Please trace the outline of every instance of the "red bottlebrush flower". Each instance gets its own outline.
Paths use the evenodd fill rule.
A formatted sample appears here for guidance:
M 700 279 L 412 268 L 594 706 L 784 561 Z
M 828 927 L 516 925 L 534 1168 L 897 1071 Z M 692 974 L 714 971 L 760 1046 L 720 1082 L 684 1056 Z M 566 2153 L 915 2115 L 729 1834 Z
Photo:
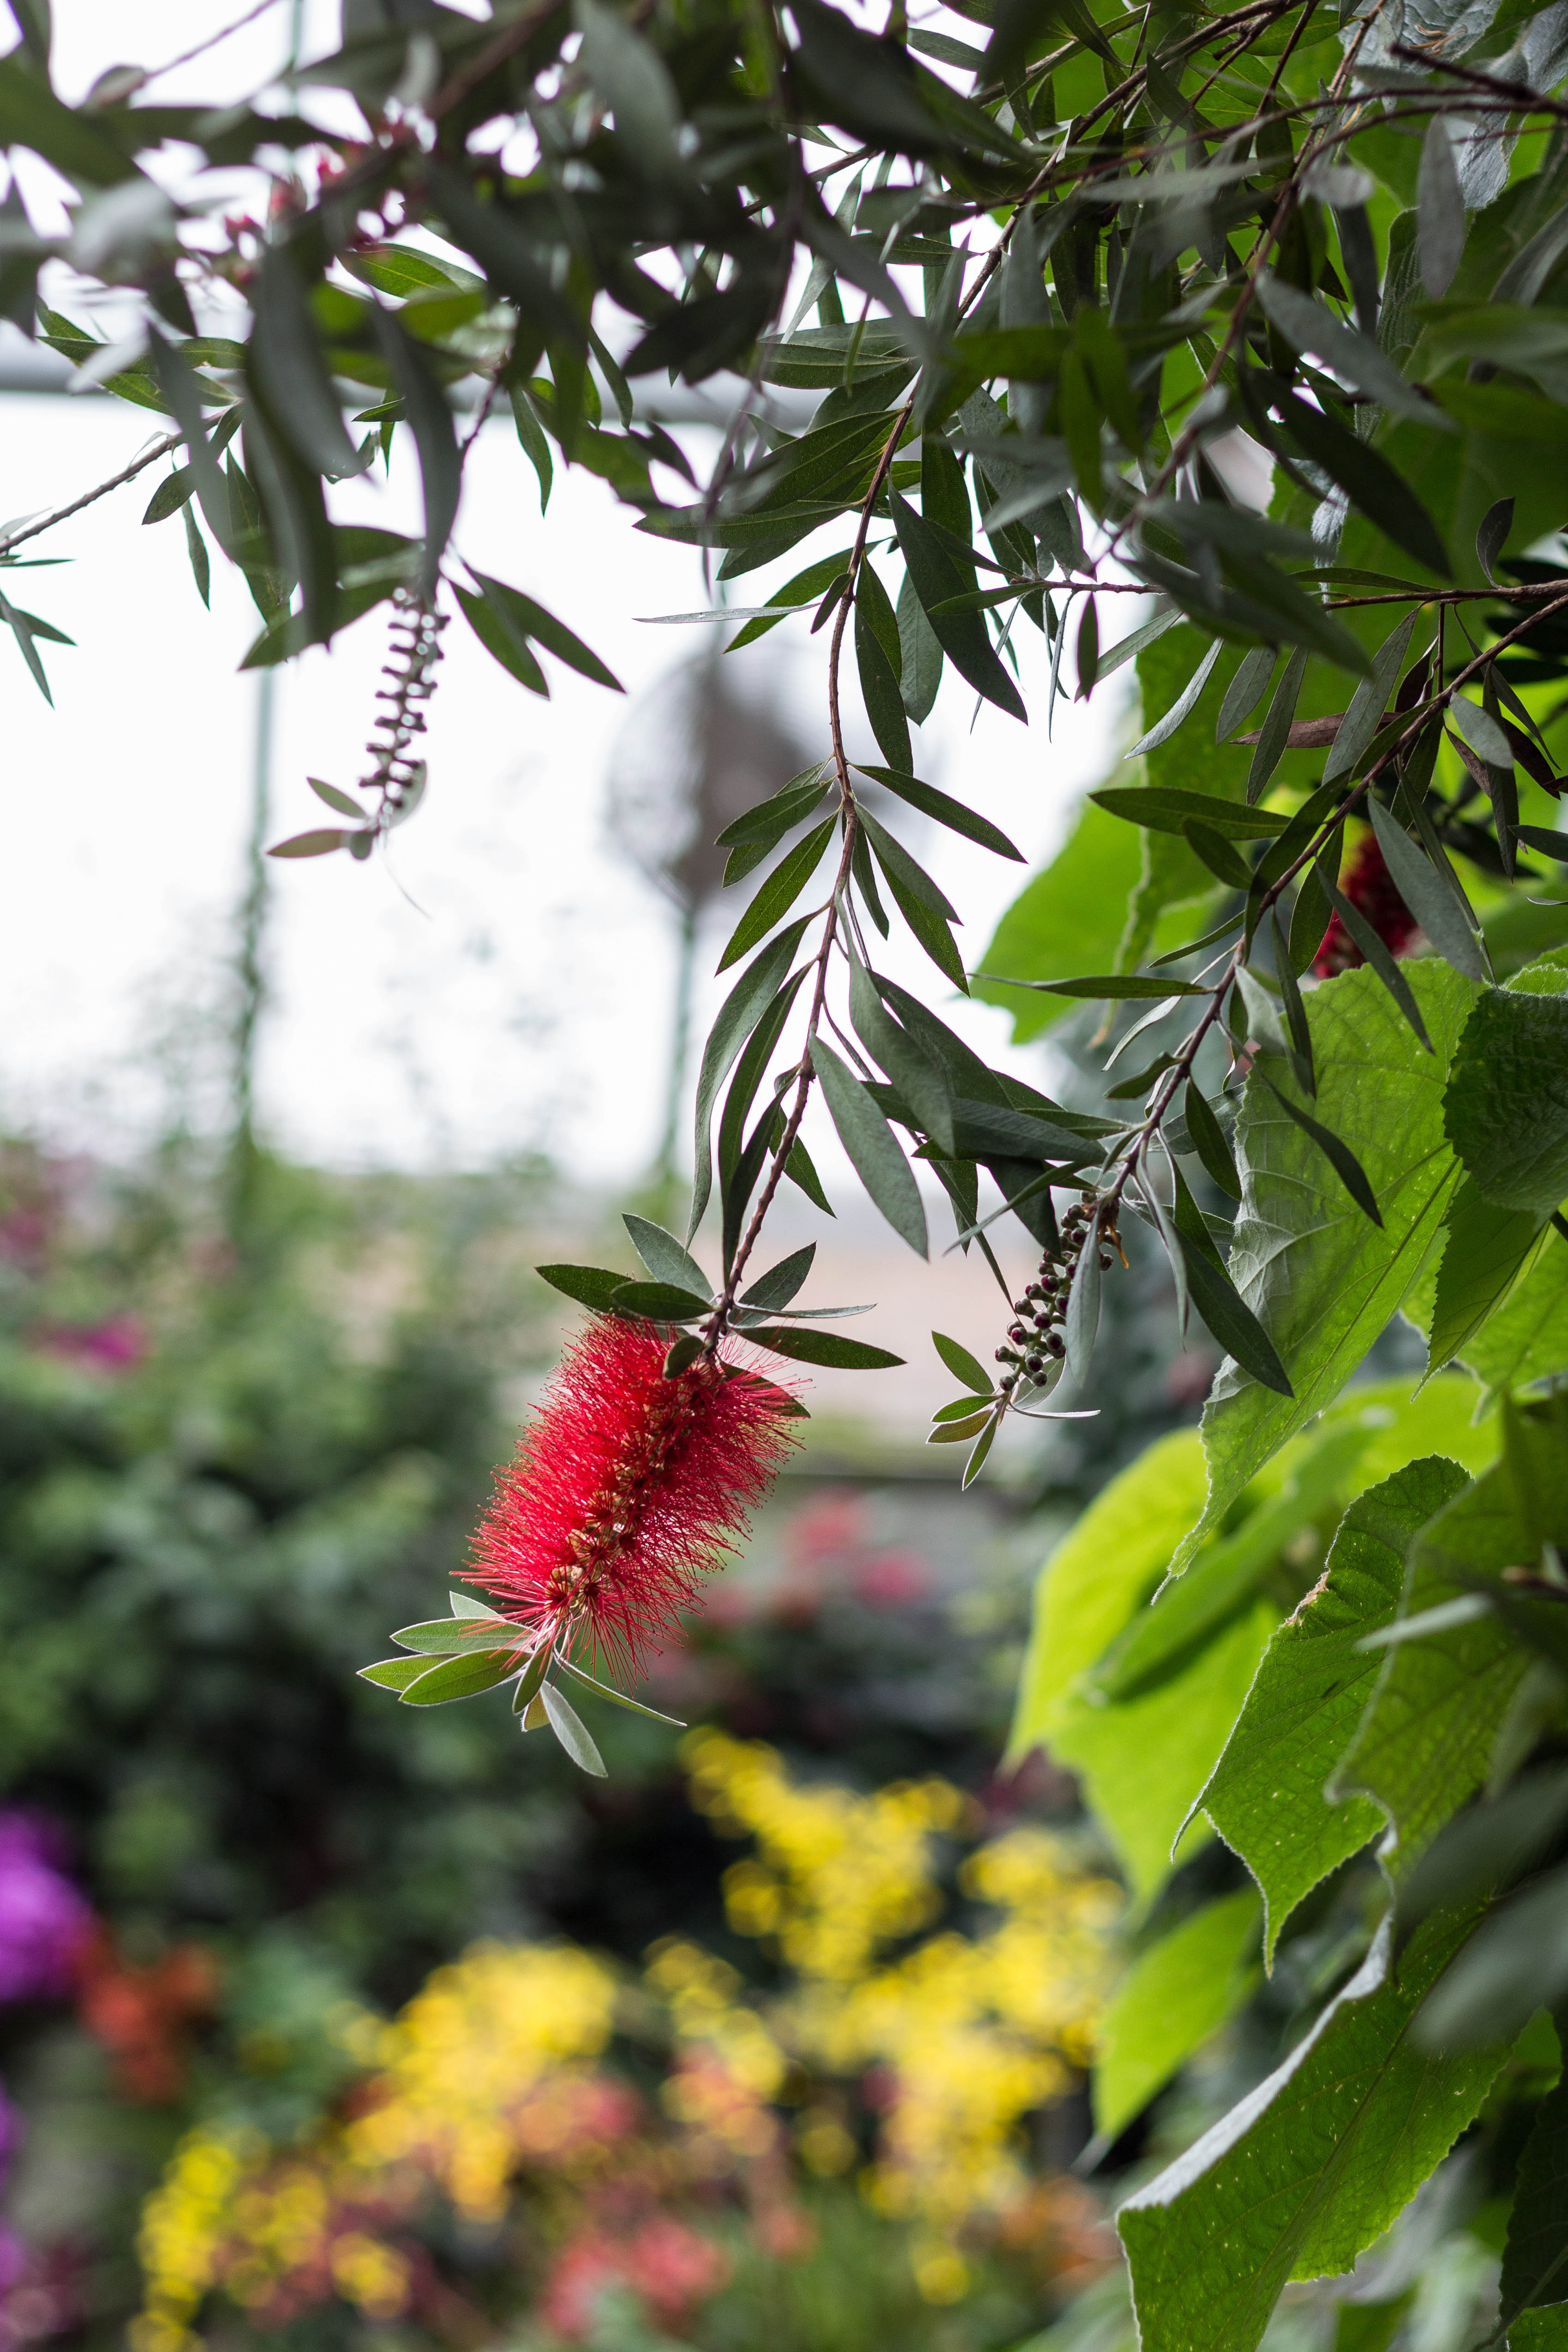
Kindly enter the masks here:
M 513 1462 L 498 1473 L 492 1502 L 476 1534 L 471 1576 L 527 1633 L 525 1647 L 584 1645 L 625 1673 L 637 1674 L 697 1594 L 701 1580 L 746 1531 L 748 1509 L 761 1500 L 791 1444 L 780 1416 L 792 1400 L 778 1385 L 720 1357 L 665 1378 L 668 1341 L 626 1320 L 597 1318 L 573 1340 Z
M 1404 954 L 1420 928 L 1389 874 L 1376 835 L 1369 832 L 1363 838 L 1339 885 L 1342 895 L 1364 917 L 1394 957 Z M 1314 958 L 1312 968 L 1318 978 L 1328 978 L 1364 963 L 1365 958 L 1335 911 Z

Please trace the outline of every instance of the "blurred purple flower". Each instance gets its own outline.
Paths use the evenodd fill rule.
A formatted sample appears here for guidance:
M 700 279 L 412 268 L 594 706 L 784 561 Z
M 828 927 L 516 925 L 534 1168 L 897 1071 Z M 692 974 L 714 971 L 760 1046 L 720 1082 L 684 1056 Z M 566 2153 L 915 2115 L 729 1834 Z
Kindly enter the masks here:
M 0 1811 L 0 2002 L 64 1996 L 71 1988 L 76 1961 L 93 1917 L 84 1898 L 60 1868 L 64 1847 L 58 1832 L 47 1820 L 19 1810 Z
M 114 1373 L 132 1369 L 146 1355 L 148 1344 L 145 1329 L 140 1318 L 132 1313 L 119 1313 L 93 1325 L 45 1327 L 34 1334 L 36 1344 L 47 1353 L 87 1369 Z
M 21 2142 L 25 2127 L 19 2112 L 0 2086 L 0 2189 L 4 2188 L 13 2160 Z M 4 2252 L 0 2250 L 0 2286 L 4 2285 Z
M 29 2258 L 27 2248 L 19 2236 L 6 2224 L 0 2222 L 0 2296 L 6 2295 L 17 2285 L 26 2271 Z

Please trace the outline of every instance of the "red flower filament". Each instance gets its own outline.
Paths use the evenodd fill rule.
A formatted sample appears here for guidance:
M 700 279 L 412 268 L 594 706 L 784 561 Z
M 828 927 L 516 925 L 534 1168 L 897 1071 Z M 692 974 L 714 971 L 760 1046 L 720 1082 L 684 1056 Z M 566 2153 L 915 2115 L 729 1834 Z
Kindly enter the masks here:
M 1376 835 L 1367 833 L 1338 885 L 1342 896 L 1360 912 L 1395 958 L 1405 953 L 1415 938 L 1419 927 L 1389 873 Z M 1364 963 L 1363 953 L 1335 911 L 1314 958 L 1312 969 L 1319 978 L 1328 978 Z
M 525 1648 L 586 1646 L 625 1674 L 637 1674 L 695 1600 L 702 1580 L 747 1531 L 747 1513 L 764 1495 L 792 1443 L 781 1421 L 791 1401 L 781 1387 L 720 1356 L 666 1378 L 667 1339 L 619 1318 L 597 1318 L 572 1341 L 513 1462 L 498 1472 L 492 1502 L 476 1534 L 470 1579 L 489 1591 L 504 1614 L 526 1629 Z

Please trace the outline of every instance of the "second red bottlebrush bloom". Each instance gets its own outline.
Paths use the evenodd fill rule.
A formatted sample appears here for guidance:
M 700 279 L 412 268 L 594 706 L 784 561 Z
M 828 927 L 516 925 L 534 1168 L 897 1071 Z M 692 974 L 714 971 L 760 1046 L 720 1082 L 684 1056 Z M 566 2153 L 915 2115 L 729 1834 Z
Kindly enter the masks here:
M 1369 832 L 1363 839 L 1339 883 L 1341 893 L 1366 919 L 1395 958 L 1406 952 L 1420 928 L 1389 873 L 1376 835 Z M 1319 978 L 1328 978 L 1364 963 L 1364 955 L 1335 911 L 1314 957 L 1312 970 Z
M 504 1615 L 526 1630 L 526 1644 L 601 1654 L 622 1675 L 638 1674 L 695 1599 L 703 1578 L 733 1549 L 791 1447 L 786 1422 L 795 1401 L 781 1386 L 720 1355 L 667 1377 L 668 1340 L 629 1321 L 598 1317 L 572 1341 L 512 1463 L 499 1472 L 491 1504 L 476 1534 L 469 1580 L 488 1591 Z

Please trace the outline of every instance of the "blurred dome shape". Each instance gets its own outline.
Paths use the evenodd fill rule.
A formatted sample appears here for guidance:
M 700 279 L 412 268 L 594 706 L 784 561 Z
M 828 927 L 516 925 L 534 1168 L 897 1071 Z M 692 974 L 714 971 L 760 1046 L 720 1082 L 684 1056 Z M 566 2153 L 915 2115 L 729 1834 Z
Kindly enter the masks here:
M 736 674 L 710 648 L 667 671 L 634 702 L 613 752 L 607 792 L 607 826 L 616 848 L 692 921 L 721 889 L 727 854 L 715 845 L 717 835 L 808 765 L 812 754 L 801 738 L 776 712 L 764 670 Z
M 775 709 L 767 670 L 752 667 L 742 680 L 711 646 L 665 673 L 634 702 L 613 751 L 606 791 L 606 828 L 616 849 L 673 904 L 679 920 L 679 951 L 665 1112 L 654 1174 L 659 1202 L 676 1183 L 675 1154 L 689 1056 L 697 932 L 701 915 L 721 893 L 728 852 L 715 844 L 725 828 L 809 765 L 812 752 Z

